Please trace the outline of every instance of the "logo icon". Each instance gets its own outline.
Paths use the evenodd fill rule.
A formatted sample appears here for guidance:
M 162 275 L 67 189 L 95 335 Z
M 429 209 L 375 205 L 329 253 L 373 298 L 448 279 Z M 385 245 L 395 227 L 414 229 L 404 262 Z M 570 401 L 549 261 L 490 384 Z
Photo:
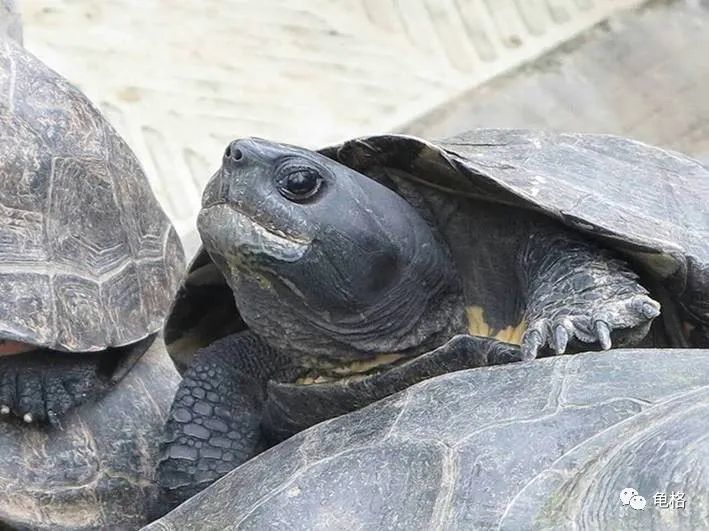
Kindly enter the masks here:
M 644 510 L 644 509 L 646 505 L 646 501 L 644 497 L 639 495 L 635 495 L 630 499 L 629 503 L 630 507 L 636 510 Z
M 626 488 L 621 491 L 620 496 L 620 501 L 624 506 L 629 504 L 632 498 L 638 496 L 638 492 L 632 488 Z

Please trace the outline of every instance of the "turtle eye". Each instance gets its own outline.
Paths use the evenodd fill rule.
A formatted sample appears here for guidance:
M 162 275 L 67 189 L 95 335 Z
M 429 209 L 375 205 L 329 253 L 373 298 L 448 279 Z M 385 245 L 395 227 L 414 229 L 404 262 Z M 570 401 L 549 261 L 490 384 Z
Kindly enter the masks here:
M 299 202 L 312 198 L 320 190 L 322 183 L 322 178 L 318 172 L 311 168 L 295 168 L 286 172 L 279 178 L 277 183 L 279 191 L 284 197 L 292 201 Z

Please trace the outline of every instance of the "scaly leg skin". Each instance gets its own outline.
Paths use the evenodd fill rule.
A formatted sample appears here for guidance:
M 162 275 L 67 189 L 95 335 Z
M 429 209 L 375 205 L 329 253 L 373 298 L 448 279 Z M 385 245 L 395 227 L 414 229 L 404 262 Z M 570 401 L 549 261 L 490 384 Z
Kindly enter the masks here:
M 647 334 L 654 318 L 660 314 L 660 304 L 648 296 L 648 291 L 638 283 L 637 276 L 624 261 L 612 256 L 610 252 L 567 232 L 550 230 L 532 233 L 521 254 L 519 268 L 523 288 L 527 294 L 525 317 L 528 327 L 522 339 L 523 359 L 532 359 L 548 346 L 555 354 L 564 354 L 571 344 L 580 349 L 600 348 L 607 351 L 612 345 L 629 346 L 640 342 Z
M 96 394 L 103 385 L 98 376 L 99 364 L 98 356 L 90 354 L 73 355 L 68 353 L 39 350 L 32 352 L 0 357 L 0 415 L 18 417 L 28 423 L 37 422 L 42 423 L 47 422 L 56 426 L 60 424 L 60 418 L 69 410 L 83 403 Z
M 268 444 L 261 430 L 262 409 L 268 380 L 287 370 L 291 362 L 249 331 L 228 336 L 199 351 L 184 375 L 173 402 L 166 425 L 157 478 L 162 490 L 161 511 L 166 511 L 197 493 L 222 476 L 267 448 Z

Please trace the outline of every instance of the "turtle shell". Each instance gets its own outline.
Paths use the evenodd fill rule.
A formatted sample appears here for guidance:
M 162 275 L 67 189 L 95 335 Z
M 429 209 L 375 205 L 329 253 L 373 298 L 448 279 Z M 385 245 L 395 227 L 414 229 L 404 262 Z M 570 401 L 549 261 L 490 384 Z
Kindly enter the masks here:
M 439 141 L 429 141 L 405 135 L 381 135 L 357 138 L 319 151 L 325 155 L 366 175 L 381 175 L 382 170 L 415 181 L 423 191 L 430 186 L 453 194 L 539 211 L 620 251 L 650 272 L 655 279 L 667 289 L 697 323 L 709 324 L 709 217 L 709 170 L 689 157 L 625 138 L 610 135 L 561 133 L 533 130 L 480 129 Z M 214 307 L 200 302 L 209 300 L 228 287 L 204 250 L 200 249 L 169 318 L 166 336 L 169 351 L 183 368 L 196 349 L 216 339 L 232 323 L 231 331 L 242 327 L 231 297 L 222 297 Z
M 83 531 L 103 529 L 136 530 L 147 523 L 159 492 L 153 478 L 159 452 L 159 443 L 172 399 L 179 383 L 179 378 L 161 342 L 156 340 L 125 376 L 123 380 L 97 402 L 92 401 L 70 411 L 61 419 L 61 429 L 50 429 L 39 423 L 0 422 L 0 507 L 0 529 Z
M 322 150 L 324 154 L 365 174 L 382 169 L 416 181 L 422 187 L 432 187 L 455 194 L 539 211 L 618 250 L 651 273 L 654 278 L 665 286 L 696 322 L 706 325 L 709 321 L 709 169 L 685 155 L 614 135 L 561 133 L 546 131 L 512 129 L 478 129 L 444 140 L 431 142 L 404 135 L 384 135 L 359 138 Z
M 0 337 L 57 350 L 94 351 L 131 344 L 159 330 L 183 272 L 184 258 L 179 237 L 158 203 L 135 156 L 106 120 L 81 92 L 13 41 L 0 39 Z
M 580 354 L 453 372 L 417 384 L 355 412 L 319 424 L 253 458 L 151 525 L 145 530 L 273 529 L 273 522 L 288 522 L 287 529 L 395 529 L 399 530 L 542 529 L 702 529 L 709 518 L 709 442 L 706 425 L 709 403 L 709 351 L 688 349 L 631 349 Z M 620 495 L 630 487 L 647 501 L 643 511 L 641 500 L 632 505 Z M 670 497 L 679 499 L 678 492 L 687 505 L 668 508 Z M 655 493 L 665 493 L 665 506 L 655 506 Z

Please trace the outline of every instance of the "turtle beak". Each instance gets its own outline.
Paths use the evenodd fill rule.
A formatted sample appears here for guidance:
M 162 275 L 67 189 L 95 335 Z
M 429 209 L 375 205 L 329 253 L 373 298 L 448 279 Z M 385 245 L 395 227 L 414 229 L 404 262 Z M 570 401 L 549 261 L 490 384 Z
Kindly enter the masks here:
M 311 241 L 306 239 L 294 237 L 267 227 L 257 221 L 247 214 L 239 210 L 233 205 L 221 201 L 210 206 L 203 208 L 198 217 L 198 227 L 204 244 L 210 252 L 216 252 L 228 258 L 242 258 L 250 256 L 259 256 L 282 262 L 294 262 L 300 259 L 309 248 Z
M 308 219 L 294 206 L 281 197 L 274 189 L 273 167 L 283 155 L 283 146 L 255 138 L 247 138 L 232 141 L 224 152 L 221 167 L 205 187 L 202 200 L 203 207 L 198 217 L 197 225 L 203 242 L 210 253 L 221 254 L 229 263 L 245 265 L 248 261 L 251 265 L 272 263 L 295 262 L 305 254 L 313 240 L 313 235 L 308 230 Z
M 226 193 L 229 191 L 225 184 L 229 180 L 224 178 L 223 173 L 223 169 L 220 168 L 212 177 L 208 182 L 204 190 L 202 198 L 202 204 L 203 208 L 207 208 L 226 203 Z

